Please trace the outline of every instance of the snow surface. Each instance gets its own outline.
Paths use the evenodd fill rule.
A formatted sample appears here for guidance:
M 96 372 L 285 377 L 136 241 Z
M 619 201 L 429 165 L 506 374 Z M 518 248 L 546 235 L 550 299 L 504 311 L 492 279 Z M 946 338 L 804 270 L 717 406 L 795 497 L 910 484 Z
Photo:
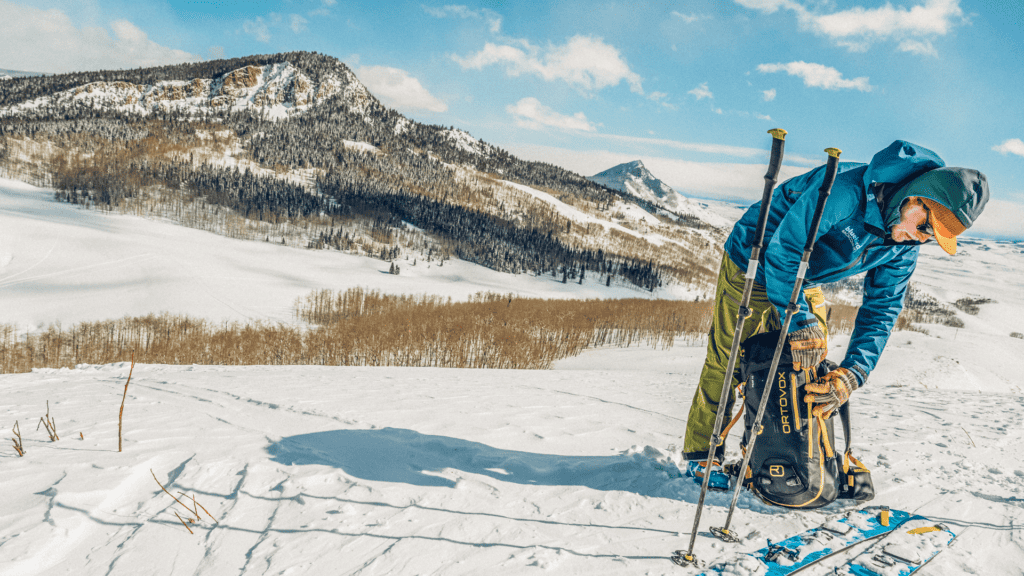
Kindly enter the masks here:
M 15 323 L 22 330 L 43 328 L 53 322 L 71 323 L 164 312 L 185 313 L 214 320 L 258 320 L 292 322 L 292 302 L 316 289 L 342 290 L 358 286 L 390 293 L 437 294 L 463 300 L 480 291 L 514 293 L 527 297 L 560 298 L 640 298 L 661 297 L 694 299 L 696 291 L 676 285 L 650 292 L 626 285 L 606 286 L 595 277 L 581 284 L 563 284 L 552 276 L 509 275 L 453 258 L 440 267 L 434 262 L 399 260 L 401 275 L 387 274 L 391 262 L 330 251 L 315 251 L 266 243 L 236 240 L 166 222 L 84 209 L 54 200 L 52 191 L 0 177 L 0 315 L 0 323 Z
M 673 550 L 687 547 L 699 486 L 680 476 L 678 453 L 705 349 L 682 345 L 670 348 L 593 349 L 544 371 L 288 366 L 135 366 L 124 410 L 124 452 L 117 452 L 117 415 L 130 367 L 124 363 L 0 376 L 0 428 L 20 426 L 27 455 L 20 459 L 8 443 L 0 451 L 3 497 L 0 501 L 0 574 L 7 576 L 63 574 L 426 574 L 694 575 L 667 560 Z M 958 329 L 926 325 L 930 333 L 896 332 L 868 384 L 851 398 L 857 455 L 872 470 L 877 496 L 872 502 L 933 516 L 960 536 L 923 574 L 1019 575 L 1024 562 L 1024 395 L 1020 365 L 1024 344 L 1008 331 L 1024 332 L 1024 256 L 1021 245 L 982 241 L 965 244 L 956 259 L 926 247 L 914 279 L 940 297 L 985 296 L 995 299 Z M 460 297 L 481 290 L 514 291 L 549 297 L 607 294 L 597 288 L 501 274 L 453 261 L 441 268 L 404 265 L 401 277 L 383 274 L 387 262 L 232 240 L 160 222 L 87 211 L 52 201 L 48 192 L 7 180 L 0 184 L 0 322 L 39 323 L 104 318 L 163 309 L 213 318 L 286 319 L 290 300 L 314 288 L 359 285 L 395 292 L 432 292 Z M 848 502 L 803 512 L 765 506 L 745 493 L 732 526 L 744 541 L 731 546 L 712 539 L 706 528 L 723 523 L 729 495 L 710 494 L 695 552 L 710 563 L 802 531 L 850 508 Z M 188 514 L 156 485 L 150 471 L 174 496 L 192 495 L 210 514 L 187 530 L 173 513 Z M 48 402 L 61 439 L 53 444 L 36 426 Z M 830 344 L 830 358 L 840 361 L 850 338 L 839 335 Z

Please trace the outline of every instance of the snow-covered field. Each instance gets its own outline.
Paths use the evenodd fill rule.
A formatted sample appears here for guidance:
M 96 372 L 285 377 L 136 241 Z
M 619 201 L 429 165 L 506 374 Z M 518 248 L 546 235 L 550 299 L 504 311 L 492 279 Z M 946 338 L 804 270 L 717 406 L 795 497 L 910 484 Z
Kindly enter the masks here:
M 650 298 L 652 293 L 627 285 L 606 286 L 596 277 L 579 284 L 563 284 L 550 276 L 515 275 L 502 273 L 454 259 L 440 266 L 422 261 L 400 260 L 401 275 L 388 275 L 390 262 L 329 251 L 314 251 L 265 243 L 236 240 L 166 222 L 88 210 L 53 200 L 53 192 L 0 177 L 0 323 L 15 323 L 22 329 L 38 329 L 58 320 L 64 324 L 162 312 L 181 313 L 216 320 L 260 320 L 291 323 L 293 301 L 313 290 L 325 288 L 340 290 L 357 286 L 389 293 L 440 294 L 462 301 L 478 291 L 513 292 L 528 297 L 561 298 Z M 675 285 L 655 292 L 653 297 L 694 299 L 696 292 Z
M 686 547 L 699 487 L 679 475 L 678 450 L 704 351 L 699 346 L 591 350 L 545 371 L 460 370 L 427 368 L 135 366 L 124 410 L 124 451 L 118 453 L 118 412 L 130 366 L 120 364 L 0 376 L 0 428 L 19 422 L 27 455 L 20 459 L 6 441 L 0 451 L 0 571 L 3 576 L 66 574 L 363 574 L 429 575 L 484 574 L 697 574 L 669 562 L 670 551 Z M 878 495 L 873 502 L 933 516 L 961 535 L 923 574 L 1021 575 L 1024 564 L 1024 382 L 1020 367 L 1024 341 L 1008 334 L 1024 331 L 1024 255 L 1021 244 L 967 242 L 955 259 L 927 246 L 914 279 L 946 302 L 967 295 L 994 298 L 959 329 L 927 325 L 930 334 L 897 332 L 867 386 L 852 397 L 857 453 L 871 469 Z M 359 285 L 396 292 L 434 292 L 461 297 L 480 290 L 514 291 L 541 296 L 606 295 L 600 286 L 577 286 L 489 272 L 457 262 L 389 277 L 380 261 L 231 240 L 158 222 L 86 212 L 50 202 L 30 187 L 0 181 L 0 321 L 32 326 L 166 310 L 214 318 L 266 318 L 288 322 L 289 301 L 313 288 Z M 768 507 L 744 494 L 733 526 L 745 540 L 736 546 L 717 543 L 705 530 L 723 522 L 728 495 L 711 494 L 695 552 L 709 562 L 794 534 L 850 507 L 845 501 L 810 513 Z M 173 513 L 188 515 L 156 482 L 150 472 L 174 495 L 185 492 L 210 512 L 187 530 Z M 47 403 L 61 439 L 53 443 L 37 425 Z M 831 342 L 830 358 L 841 359 L 848 336 Z

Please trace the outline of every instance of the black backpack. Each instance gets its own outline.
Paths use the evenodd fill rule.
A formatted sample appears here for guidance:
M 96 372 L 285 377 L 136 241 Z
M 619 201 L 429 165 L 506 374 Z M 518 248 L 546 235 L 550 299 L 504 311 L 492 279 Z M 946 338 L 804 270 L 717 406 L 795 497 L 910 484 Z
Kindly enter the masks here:
M 810 405 L 804 402 L 805 395 L 804 386 L 808 380 L 820 378 L 838 366 L 825 359 L 814 372 L 793 370 L 788 341 L 784 346 L 776 374 L 772 375 L 769 396 L 756 444 L 743 480 L 746 486 L 768 504 L 807 509 L 822 507 L 840 498 L 854 499 L 861 502 L 873 499 L 874 493 L 869 471 L 851 454 L 851 431 L 848 405 L 844 404 L 838 411 L 843 424 L 846 449 L 841 457 L 836 451 L 833 418 L 812 417 Z M 779 330 L 752 336 L 743 342 L 738 376 L 743 384 L 745 430 L 741 446 L 745 454 L 764 385 L 779 337 Z

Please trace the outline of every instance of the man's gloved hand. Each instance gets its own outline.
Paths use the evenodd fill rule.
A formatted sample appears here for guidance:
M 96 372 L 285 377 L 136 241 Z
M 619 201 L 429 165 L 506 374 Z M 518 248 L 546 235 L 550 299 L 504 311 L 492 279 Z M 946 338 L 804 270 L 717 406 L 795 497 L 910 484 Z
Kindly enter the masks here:
M 793 369 L 797 371 L 803 370 L 813 370 L 825 357 L 827 353 L 827 340 L 822 328 L 817 323 L 790 333 L 788 338 L 793 360 Z
M 850 394 L 859 387 L 856 376 L 850 371 L 845 368 L 840 367 L 827 374 L 817 381 L 806 384 L 803 389 L 808 393 L 805 397 L 805 402 L 816 404 L 813 409 L 813 416 L 821 415 L 827 418 L 837 408 L 848 401 Z

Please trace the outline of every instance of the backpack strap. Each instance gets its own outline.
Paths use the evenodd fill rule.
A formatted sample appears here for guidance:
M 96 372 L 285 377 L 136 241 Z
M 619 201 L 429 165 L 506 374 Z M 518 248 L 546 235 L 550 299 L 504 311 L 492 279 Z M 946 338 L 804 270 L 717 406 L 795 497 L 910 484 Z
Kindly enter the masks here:
M 848 473 L 851 461 L 864 471 L 868 471 L 865 465 L 852 455 L 852 431 L 849 402 L 841 404 L 838 410 L 842 422 L 845 444 L 843 463 L 843 467 L 844 473 Z
M 840 405 L 839 410 L 839 414 L 842 422 L 845 444 L 845 453 L 850 453 L 852 448 L 851 427 L 849 405 L 848 401 Z

